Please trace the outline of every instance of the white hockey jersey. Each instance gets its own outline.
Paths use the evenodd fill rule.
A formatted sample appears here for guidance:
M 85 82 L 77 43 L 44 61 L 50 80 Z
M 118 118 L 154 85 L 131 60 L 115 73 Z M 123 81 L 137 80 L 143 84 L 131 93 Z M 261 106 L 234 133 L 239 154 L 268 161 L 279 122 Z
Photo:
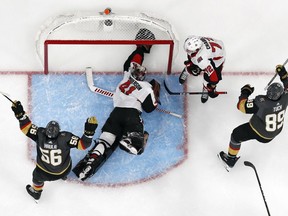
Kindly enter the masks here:
M 203 70 L 205 70 L 210 64 L 210 63 L 209 59 L 214 61 L 215 67 L 219 67 L 220 65 L 224 63 L 226 55 L 224 45 L 222 41 L 211 38 L 201 37 L 201 40 L 204 44 L 198 52 L 189 56 L 191 61 L 193 62 L 193 64 L 197 65 Z
M 195 65 L 196 65 L 207 74 L 208 77 L 210 77 L 211 81 L 217 82 L 216 73 L 215 69 L 219 67 L 224 63 L 226 56 L 226 54 L 223 42 L 220 40 L 218 40 L 211 38 L 202 37 L 200 38 L 203 43 L 203 45 L 199 51 L 190 55 L 188 55 L 188 59 Z
M 122 80 L 118 85 L 114 94 L 113 99 L 114 107 L 130 108 L 134 108 L 142 112 L 142 104 L 146 98 L 150 95 L 151 95 L 152 103 L 156 106 L 157 106 L 157 102 L 155 98 L 154 93 L 152 89 L 152 85 L 148 82 L 144 81 L 138 81 L 136 80 L 132 77 L 130 72 L 124 71 L 124 76 Z

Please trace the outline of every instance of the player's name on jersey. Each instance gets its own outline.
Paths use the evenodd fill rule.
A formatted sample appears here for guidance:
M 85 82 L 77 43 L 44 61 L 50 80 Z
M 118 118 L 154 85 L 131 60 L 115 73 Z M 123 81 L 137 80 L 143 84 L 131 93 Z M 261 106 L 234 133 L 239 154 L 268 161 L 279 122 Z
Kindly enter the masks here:
M 45 149 L 57 149 L 57 145 L 53 144 L 45 143 L 44 146 Z
M 129 79 L 130 82 L 139 90 L 143 89 L 142 88 L 140 84 L 134 79 L 132 79 L 134 78 L 130 76 Z

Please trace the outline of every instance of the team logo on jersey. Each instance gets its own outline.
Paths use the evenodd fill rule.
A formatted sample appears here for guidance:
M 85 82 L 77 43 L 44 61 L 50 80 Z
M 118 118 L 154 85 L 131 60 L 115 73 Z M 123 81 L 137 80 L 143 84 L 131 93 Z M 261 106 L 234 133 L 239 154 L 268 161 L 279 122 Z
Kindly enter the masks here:
M 138 80 L 136 80 L 131 76 L 130 75 L 129 80 L 133 86 L 134 85 L 137 89 L 137 90 L 141 90 L 142 89 L 141 85 L 136 81 Z
M 200 56 L 201 57 L 197 58 L 197 62 L 199 63 L 204 59 Z

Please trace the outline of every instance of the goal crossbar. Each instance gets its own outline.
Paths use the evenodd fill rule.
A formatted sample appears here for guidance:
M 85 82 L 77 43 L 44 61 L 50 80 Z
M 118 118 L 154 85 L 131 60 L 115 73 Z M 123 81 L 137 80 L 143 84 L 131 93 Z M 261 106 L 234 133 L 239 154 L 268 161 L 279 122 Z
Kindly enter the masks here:
M 169 47 L 168 61 L 167 70 L 167 74 L 171 73 L 173 55 L 174 41 L 172 40 L 45 40 L 44 45 L 44 74 L 48 74 L 49 68 L 49 53 L 48 49 L 49 45 L 98 45 L 104 44 L 109 45 L 168 45 Z

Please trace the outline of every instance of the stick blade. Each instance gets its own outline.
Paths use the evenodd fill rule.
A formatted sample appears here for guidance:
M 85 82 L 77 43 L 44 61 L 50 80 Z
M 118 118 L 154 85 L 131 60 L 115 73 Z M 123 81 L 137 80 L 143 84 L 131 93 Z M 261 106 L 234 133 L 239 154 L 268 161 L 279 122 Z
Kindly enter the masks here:
M 95 91 L 94 90 L 93 86 L 94 88 L 93 77 L 92 68 L 90 67 L 86 67 L 86 78 L 88 86 L 91 91 Z
M 249 166 L 253 168 L 255 167 L 252 163 L 248 161 L 244 161 L 244 165 L 247 166 Z

